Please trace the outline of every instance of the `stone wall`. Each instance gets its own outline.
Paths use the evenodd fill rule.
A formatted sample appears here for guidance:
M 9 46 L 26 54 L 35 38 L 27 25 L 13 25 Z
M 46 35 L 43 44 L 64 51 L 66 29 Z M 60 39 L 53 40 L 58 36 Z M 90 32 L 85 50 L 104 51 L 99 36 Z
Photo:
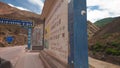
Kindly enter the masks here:
M 43 43 L 43 25 L 41 24 L 42 25 L 35 26 L 34 30 L 33 28 L 32 37 L 32 46 L 42 46 L 43 45 L 42 41 Z
M 45 20 L 45 34 L 44 38 L 45 36 L 44 42 L 45 40 L 45 44 L 46 50 L 47 50 L 56 57 L 62 61 L 66 63 L 68 62 L 68 45 L 69 45 L 68 41 L 69 43 L 68 39 L 69 41 L 68 36 L 68 4 L 67 0 L 58 0 L 47 17 Z

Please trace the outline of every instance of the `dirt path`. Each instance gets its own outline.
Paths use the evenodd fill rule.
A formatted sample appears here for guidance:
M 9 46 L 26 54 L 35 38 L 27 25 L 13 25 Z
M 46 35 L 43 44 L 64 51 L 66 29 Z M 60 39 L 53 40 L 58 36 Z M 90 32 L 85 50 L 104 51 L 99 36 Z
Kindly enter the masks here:
M 120 68 L 120 66 L 113 64 L 102 61 L 94 59 L 90 57 L 89 58 L 89 64 L 96 68 Z

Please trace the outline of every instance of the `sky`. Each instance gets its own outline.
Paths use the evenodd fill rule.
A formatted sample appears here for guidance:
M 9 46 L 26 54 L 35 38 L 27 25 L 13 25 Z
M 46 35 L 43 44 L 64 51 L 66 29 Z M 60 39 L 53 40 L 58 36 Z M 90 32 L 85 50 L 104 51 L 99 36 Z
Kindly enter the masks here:
M 94 22 L 101 19 L 108 17 L 116 17 L 120 16 L 120 6 L 119 8 L 120 4 L 120 0 L 87 0 L 87 19 L 93 22 Z
M 108 17 L 115 17 L 120 16 L 120 7 L 119 9 L 120 0 L 87 0 L 87 19 L 92 22 L 94 22 L 101 19 Z M 1 1 L 9 4 L 10 6 L 18 8 L 18 9 L 30 11 L 38 14 L 41 14 L 43 6 L 44 6 L 44 0 L 0 0 Z
M 10 6 L 18 8 L 18 9 L 30 11 L 38 14 L 41 14 L 43 6 L 44 6 L 44 0 L 0 0 L 2 2 L 9 4 Z

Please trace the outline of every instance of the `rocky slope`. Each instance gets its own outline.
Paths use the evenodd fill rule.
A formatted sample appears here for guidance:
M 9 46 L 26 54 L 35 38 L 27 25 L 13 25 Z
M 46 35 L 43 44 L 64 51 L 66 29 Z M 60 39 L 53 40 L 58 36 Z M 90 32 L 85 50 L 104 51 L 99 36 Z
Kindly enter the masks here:
M 91 56 L 95 58 L 109 62 L 120 65 L 120 17 L 115 18 L 112 22 L 111 22 L 105 26 L 96 33 L 95 34 L 89 41 L 89 52 L 90 56 Z
M 33 21 L 34 24 L 41 24 L 42 22 L 41 18 L 40 20 L 40 15 L 33 13 L 28 11 L 20 10 L 14 7 L 12 7 L 4 3 L 0 2 L 0 17 L 4 18 L 8 18 L 12 19 L 10 18 L 14 19 L 18 19 L 22 20 Z
M 101 29 L 89 21 L 87 23 L 88 26 L 87 27 L 88 37 L 89 39 L 92 38 L 92 37 L 96 32 L 100 30 Z
M 27 43 L 27 30 L 17 25 L 6 25 L 0 24 L 0 44 L 1 46 L 16 45 L 22 45 Z M 4 3 L 0 2 L 0 18 L 6 18 L 20 20 L 32 21 L 34 24 L 35 25 L 42 24 L 42 20 L 40 19 L 40 15 L 30 12 L 26 11 L 20 10 L 14 7 L 12 7 Z M 7 37 L 8 36 L 13 36 L 15 41 L 11 44 L 7 44 L 5 41 L 5 37 Z
M 0 37 L 1 39 L 0 43 L 4 45 L 4 46 L 8 46 L 19 45 L 27 44 L 27 40 L 26 42 L 27 38 L 27 30 L 20 27 L 21 26 L 15 25 L 6 25 L 0 24 Z M 5 40 L 5 38 L 8 36 L 13 36 L 14 37 L 14 41 L 10 44 L 8 44 Z

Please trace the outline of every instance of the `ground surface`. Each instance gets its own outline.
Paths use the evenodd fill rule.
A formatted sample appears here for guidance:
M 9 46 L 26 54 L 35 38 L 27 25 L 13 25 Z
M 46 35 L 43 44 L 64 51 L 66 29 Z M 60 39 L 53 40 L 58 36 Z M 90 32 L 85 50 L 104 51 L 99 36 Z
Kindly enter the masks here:
M 14 47 L 10 47 L 0 48 L 0 57 L 4 59 L 8 60 L 12 62 L 14 68 L 44 68 L 43 64 L 39 57 L 39 53 L 37 52 L 30 52 L 32 53 L 28 52 L 25 52 L 25 46 L 18 46 Z
M 42 61 L 39 59 L 39 53 L 26 53 L 25 55 L 21 56 L 21 57 L 16 64 L 15 68 L 44 68 Z
M 0 57 L 6 60 L 11 61 L 14 66 L 15 64 L 16 63 L 18 58 L 19 58 L 20 55 L 24 53 L 24 46 L 16 46 L 14 47 L 10 47 L 0 48 Z
M 0 48 L 0 57 L 1 57 L 12 62 L 14 68 L 44 68 L 44 66 L 40 58 L 39 57 L 39 53 L 37 52 L 25 52 L 25 46 L 17 46 L 15 47 L 10 47 Z M 120 68 L 120 66 L 119 66 L 109 63 L 94 59 L 90 57 L 89 58 L 89 64 L 94 68 Z
M 120 68 L 120 66 L 109 63 L 102 61 L 94 59 L 90 57 L 89 58 L 89 64 L 96 68 Z

